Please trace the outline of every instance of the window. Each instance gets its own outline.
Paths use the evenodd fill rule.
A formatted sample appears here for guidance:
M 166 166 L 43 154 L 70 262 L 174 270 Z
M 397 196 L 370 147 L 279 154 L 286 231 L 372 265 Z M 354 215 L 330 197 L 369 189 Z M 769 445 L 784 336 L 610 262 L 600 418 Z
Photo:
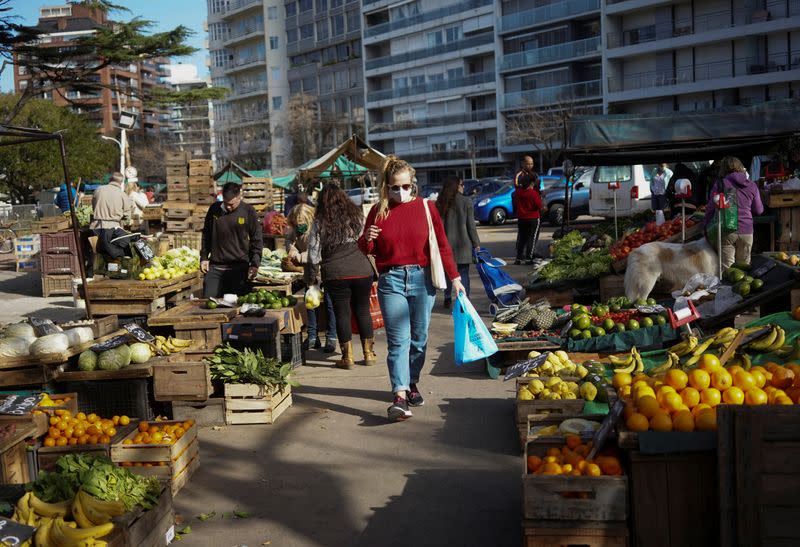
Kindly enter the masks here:
M 315 92 L 317 89 L 317 81 L 315 76 L 311 76 L 303 78 L 302 82 L 302 86 L 303 92 Z
M 273 50 L 279 49 L 279 37 L 275 36 L 270 36 L 269 41 L 270 45 L 270 49 Z
M 209 0 L 208 5 L 210 12 L 215 14 L 218 13 L 222 13 L 226 11 L 229 7 L 229 0 Z
M 287 43 L 290 44 L 294 43 L 298 41 L 298 31 L 296 28 L 292 28 L 287 30 Z
M 269 6 L 268 9 L 268 19 L 271 20 L 277 20 L 278 16 L 278 10 L 277 6 Z
M 327 40 L 329 36 L 328 20 L 326 19 L 316 22 L 317 41 Z
M 443 44 L 442 30 L 427 33 L 427 39 L 428 47 L 432 48 Z
M 356 66 L 351 66 L 349 69 L 349 74 L 350 88 L 357 88 L 362 80 L 362 72 L 361 65 Z
M 285 4 L 286 17 L 291 17 L 296 16 L 297 12 L 297 9 L 296 2 L 293 1 Z
M 211 50 L 212 63 L 215 68 L 223 68 L 227 66 L 232 57 L 225 49 L 221 49 L 217 50 Z
M 320 75 L 319 81 L 320 89 L 320 93 L 331 93 L 333 90 L 333 77 L 331 73 Z
M 451 27 L 445 29 L 445 36 L 448 43 L 457 41 L 461 39 L 461 26 L 455 26 Z
M 280 96 L 276 96 L 272 97 L 272 109 L 275 110 L 280 110 L 282 106 L 282 97 Z
M 463 67 L 457 67 L 459 68 L 448 69 L 448 80 L 454 80 L 459 79 L 463 77 Z
M 345 43 L 346 44 L 340 44 L 336 46 L 337 51 L 337 55 L 338 61 L 344 61 L 349 58 L 350 50 L 349 45 Z
M 331 8 L 335 8 L 339 7 L 343 5 L 343 0 L 331 0 Z
M 328 7 L 328 3 L 327 0 L 316 0 L 316 12 L 317 14 L 321 14 L 327 11 Z
M 410 78 L 411 82 L 411 87 L 415 87 L 424 86 L 425 82 L 425 76 L 423 75 L 416 75 L 418 76 L 413 76 Z
M 300 26 L 300 39 L 303 40 L 309 39 L 313 39 L 314 35 L 314 24 L 310 23 Z
M 421 14 L 421 0 L 414 0 L 414 1 L 395 8 L 391 8 L 391 20 L 395 20 L 408 18 L 417 15 Z
M 298 9 L 299 13 L 303 13 L 307 11 L 309 11 L 313 9 L 313 4 L 312 0 L 298 0 L 298 5 L 299 3 Z
M 271 79 L 275 81 L 279 80 L 281 72 L 280 71 L 280 67 L 271 67 Z
M 227 40 L 230 36 L 230 28 L 227 23 L 213 23 L 209 25 L 209 37 L 211 41 L 222 41 Z
M 439 73 L 437 74 L 429 75 L 428 77 L 428 81 L 431 82 L 436 82 L 443 81 L 444 79 L 444 75 L 443 73 Z
M 333 31 L 332 32 L 333 36 L 338 36 L 344 34 L 345 30 L 345 24 L 344 15 L 340 14 L 332 16 L 332 27 Z
M 432 143 L 431 146 L 431 151 L 435 153 L 440 152 L 445 152 L 446 150 L 446 143 Z
M 341 70 L 334 73 L 334 81 L 335 89 L 338 91 L 344 90 L 348 88 L 348 72 L 344 70 Z
M 323 64 L 332 64 L 337 62 L 336 49 L 335 47 L 328 47 L 323 50 Z
M 230 87 L 230 80 L 226 77 L 220 77 L 216 78 L 212 78 L 212 86 L 215 87 L 221 87 L 226 88 Z
M 396 89 L 402 89 L 408 87 L 408 78 L 404 77 L 400 77 L 402 78 L 395 78 L 393 81 L 393 88 Z
M 352 42 L 351 50 L 354 58 L 360 58 L 361 56 L 361 41 L 360 39 Z
M 351 10 L 346 13 L 347 21 L 347 32 L 353 32 L 360 29 L 360 25 L 361 23 L 360 18 L 360 14 L 358 10 Z
M 292 95 L 298 94 L 302 92 L 302 84 L 301 80 L 293 80 L 295 81 L 291 81 L 289 85 L 290 93 Z

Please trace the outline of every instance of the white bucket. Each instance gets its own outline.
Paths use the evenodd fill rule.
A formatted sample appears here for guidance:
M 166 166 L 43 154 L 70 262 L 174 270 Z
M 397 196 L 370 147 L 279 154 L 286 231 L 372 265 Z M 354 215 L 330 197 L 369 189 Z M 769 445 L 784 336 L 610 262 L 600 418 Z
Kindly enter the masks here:
M 81 278 L 72 278 L 72 289 L 73 303 L 74 307 L 78 308 L 85 309 L 86 305 L 85 301 L 80 295 L 80 288 L 82 284 Z

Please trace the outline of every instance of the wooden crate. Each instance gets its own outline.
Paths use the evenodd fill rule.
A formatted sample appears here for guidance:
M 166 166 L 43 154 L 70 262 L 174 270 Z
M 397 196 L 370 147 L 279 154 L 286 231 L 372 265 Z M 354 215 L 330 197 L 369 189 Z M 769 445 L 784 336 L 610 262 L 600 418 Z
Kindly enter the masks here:
M 27 428 L 30 432 L 27 438 L 35 438 L 46 434 L 50 426 L 49 421 L 49 415 L 40 411 L 36 411 L 22 415 L 0 415 L 0 426 L 12 424 L 16 425 L 18 430 L 21 428 Z
M 167 165 L 165 169 L 167 177 L 174 176 L 186 176 L 188 172 L 187 165 L 185 163 L 177 165 Z
M 208 427 L 225 425 L 225 417 L 224 398 L 221 397 L 217 398 L 210 398 L 205 401 L 172 401 L 172 413 L 173 419 L 182 421 L 193 420 L 198 427 Z
M 768 207 L 773 208 L 800 207 L 800 192 L 796 191 L 791 192 L 785 192 L 777 193 L 771 192 L 768 196 Z
M 198 176 L 211 177 L 213 174 L 213 163 L 209 160 L 191 160 L 188 165 L 189 177 Z
M 213 178 L 208 174 L 191 174 L 191 172 L 187 180 L 188 186 L 189 188 L 204 189 L 212 188 L 215 186 Z
M 192 249 L 200 250 L 202 243 L 202 232 L 186 232 L 174 235 L 173 244 L 173 248 L 178 248 L 184 246 L 188 247 Z
M 29 482 L 30 478 L 28 473 L 27 452 L 26 444 L 24 440 L 31 437 L 34 431 L 34 427 L 31 422 L 26 423 L 18 423 L 16 432 L 8 438 L 4 440 L 0 444 L 0 484 L 23 484 Z
M 63 405 L 51 406 L 37 406 L 36 409 L 41 411 L 50 416 L 55 415 L 55 410 L 65 410 L 70 412 L 73 417 L 78 413 L 78 394 L 74 391 L 69 393 L 64 393 L 50 394 L 50 399 L 54 401 L 60 399 L 65 400 Z
M 718 451 L 720 526 L 720 546 L 725 547 L 760 545 L 769 546 L 800 545 L 800 534 L 794 522 L 800 512 L 800 500 L 796 497 L 800 483 L 800 406 L 759 406 L 719 405 L 718 410 L 718 424 L 719 446 Z
M 172 327 L 177 337 L 184 339 L 190 339 L 195 342 L 192 347 L 193 350 L 211 350 L 222 343 L 221 325 L 230 321 L 238 314 L 238 308 L 229 308 L 221 307 L 211 310 L 205 308 L 206 300 L 195 299 L 178 305 L 164 313 L 151 319 L 148 324 L 154 326 Z
M 126 439 L 133 439 L 138 431 L 133 431 L 111 447 L 111 460 L 119 465 L 127 467 L 131 472 L 147 476 L 156 476 L 162 481 L 170 483 L 174 495 L 186 484 L 199 464 L 199 440 L 197 435 L 198 425 L 194 423 L 174 445 L 164 444 L 159 445 L 123 444 Z M 181 423 L 176 421 L 151 422 L 160 426 Z M 152 466 L 139 465 L 141 464 L 151 464 Z
M 720 531 L 717 459 L 715 452 L 656 455 L 646 455 L 636 451 L 630 451 L 629 456 L 630 500 L 633 541 L 635 545 L 645 545 L 654 547 L 718 545 Z
M 777 250 L 782 251 L 797 251 L 800 247 L 800 207 L 783 207 L 778 210 L 779 233 L 777 244 Z
M 568 416 L 564 416 L 557 414 L 533 414 L 528 416 L 527 422 L 522 425 L 518 424 L 520 443 L 520 448 L 524 451 L 526 443 L 529 441 L 553 442 L 558 441 L 565 442 L 565 436 L 541 436 L 531 439 L 530 432 L 533 427 L 559 425 L 564 421 L 571 418 Z M 581 414 L 580 418 L 586 420 L 593 421 L 601 423 L 605 416 L 600 414 Z
M 529 415 L 538 414 L 558 414 L 567 417 L 581 415 L 585 402 L 581 399 L 541 400 L 519 400 L 515 398 L 515 411 L 516 423 L 521 424 L 527 424 Z M 518 392 L 521 386 L 527 385 L 533 378 L 524 377 L 517 379 L 516 391 Z M 546 377 L 541 380 L 546 381 Z
M 213 195 L 192 195 L 191 198 L 192 202 L 196 204 L 205 206 L 206 209 L 216 201 L 216 197 Z
M 533 520 L 524 520 L 523 525 L 523 547 L 628 547 L 628 530 L 626 524 L 609 524 L 600 522 L 586 523 Z
M 186 166 L 187 162 L 189 162 L 191 158 L 190 152 L 180 150 L 176 151 L 164 151 L 164 161 L 166 165 Z
M 169 189 L 167 193 L 169 201 L 175 201 L 188 202 L 190 198 L 189 191 L 169 191 Z
M 188 176 L 184 174 L 185 175 L 172 175 L 166 177 L 166 183 L 168 187 L 172 185 L 177 185 L 175 184 L 184 185 L 188 185 Z
M 61 274 L 57 275 L 44 274 L 42 277 L 42 293 L 43 297 L 48 297 L 54 295 L 72 295 L 72 280 L 74 276 L 70 274 L 66 275 Z
M 194 226 L 191 221 L 166 221 L 166 230 L 169 232 L 182 232 L 192 230 Z
M 272 424 L 292 404 L 291 387 L 287 385 L 281 394 L 277 389 L 270 391 L 265 387 L 253 384 L 224 384 L 226 424 L 230 425 L 245 424 Z
M 42 253 L 40 257 L 41 259 L 41 270 L 43 274 L 70 274 L 79 275 L 80 271 L 79 262 L 77 254 L 55 253 Z
M 52 470 L 60 457 L 70 453 L 86 453 L 101 456 L 110 457 L 111 447 L 116 443 L 120 442 L 130 434 L 135 433 L 138 423 L 132 423 L 126 426 L 119 426 L 117 434 L 112 438 L 110 443 L 104 443 L 80 445 L 72 445 L 49 447 L 41 447 L 37 449 L 37 460 L 39 470 Z
M 104 279 L 93 281 L 87 284 L 86 290 L 91 298 L 93 314 L 97 316 L 110 315 L 154 315 L 165 310 L 167 302 L 173 303 L 187 299 L 196 291 L 202 287 L 202 281 L 198 272 L 194 272 L 168 280 L 155 280 L 151 281 Z
M 173 493 L 170 488 L 164 488 L 155 507 L 145 512 L 139 505 L 129 513 L 113 519 L 115 526 L 112 532 L 101 539 L 106 542 L 108 547 L 166 547 L 174 536 L 174 530 L 175 516 L 173 506 Z
M 168 219 L 184 219 L 192 216 L 194 207 L 190 202 L 168 202 L 163 205 L 164 216 Z
M 41 252 L 50 254 L 57 253 L 65 253 L 70 254 L 77 253 L 77 246 L 74 235 L 72 231 L 62 232 L 42 234 L 40 238 L 40 242 Z
M 41 234 L 59 232 L 67 229 L 70 227 L 71 223 L 69 218 L 61 215 L 54 217 L 48 217 L 31 223 L 32 232 Z
M 152 205 L 144 208 L 143 211 L 143 220 L 152 221 L 161 221 L 163 212 L 161 205 Z
M 523 518 L 528 519 L 541 520 L 618 522 L 623 524 L 627 518 L 627 505 L 628 479 L 624 476 L 577 477 L 571 476 L 552 476 L 529 474 L 527 470 L 527 456 L 532 455 L 544 457 L 549 447 L 561 448 L 563 441 L 549 442 L 536 440 L 527 442 L 522 464 L 523 504 Z
M 168 194 L 176 192 L 180 193 L 189 191 L 189 185 L 184 182 L 182 183 L 168 183 L 167 188 Z
M 177 354 L 168 357 L 165 361 L 160 361 L 153 365 L 153 383 L 154 397 L 156 401 L 206 401 L 213 393 L 209 365 L 201 356 Z

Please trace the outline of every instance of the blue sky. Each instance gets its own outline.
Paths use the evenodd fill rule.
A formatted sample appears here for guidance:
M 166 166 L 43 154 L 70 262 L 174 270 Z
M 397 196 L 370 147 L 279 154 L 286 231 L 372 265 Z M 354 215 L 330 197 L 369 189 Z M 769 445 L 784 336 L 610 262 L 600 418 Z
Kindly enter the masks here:
M 206 77 L 205 57 L 208 52 L 202 48 L 207 34 L 203 31 L 203 24 L 207 14 L 206 0 L 117 0 L 113 3 L 127 7 L 131 12 L 112 13 L 112 19 L 127 20 L 137 17 L 152 21 L 155 25 L 150 29 L 154 32 L 168 30 L 182 24 L 195 32 L 188 42 L 199 50 L 191 56 L 173 60 L 177 62 L 195 64 L 198 68 L 201 77 Z M 25 24 L 36 24 L 40 7 L 66 4 L 66 1 L 52 0 L 11 0 L 12 13 L 20 17 L 19 21 Z M 6 68 L 0 78 L 0 92 L 13 91 L 13 76 L 10 68 Z

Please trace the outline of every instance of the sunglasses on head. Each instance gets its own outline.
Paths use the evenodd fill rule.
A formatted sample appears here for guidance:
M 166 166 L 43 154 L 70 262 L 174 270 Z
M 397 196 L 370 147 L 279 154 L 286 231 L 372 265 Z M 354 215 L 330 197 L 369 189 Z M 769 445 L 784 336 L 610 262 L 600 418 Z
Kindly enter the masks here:
M 401 189 L 404 190 L 410 190 L 412 186 L 411 184 L 404 184 L 402 185 L 396 185 L 390 186 L 390 190 L 396 192 L 400 191 Z

